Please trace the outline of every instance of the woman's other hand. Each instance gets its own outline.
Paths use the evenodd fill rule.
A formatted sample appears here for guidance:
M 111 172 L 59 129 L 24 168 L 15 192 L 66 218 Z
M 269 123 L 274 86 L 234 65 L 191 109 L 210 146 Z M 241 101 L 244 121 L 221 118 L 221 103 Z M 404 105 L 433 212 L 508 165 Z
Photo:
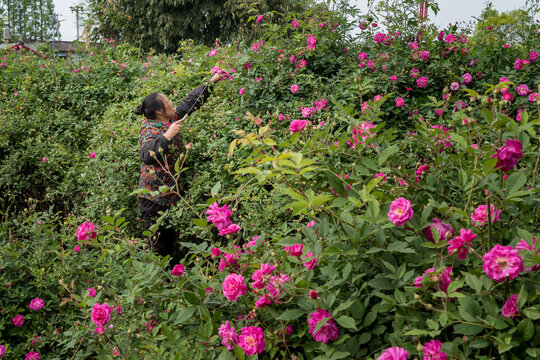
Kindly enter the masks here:
M 168 139 L 167 140 L 171 141 L 171 139 L 177 135 L 180 131 L 181 130 L 183 121 L 188 117 L 187 113 L 183 118 L 176 121 L 171 124 L 168 130 L 164 133 L 164 137 Z

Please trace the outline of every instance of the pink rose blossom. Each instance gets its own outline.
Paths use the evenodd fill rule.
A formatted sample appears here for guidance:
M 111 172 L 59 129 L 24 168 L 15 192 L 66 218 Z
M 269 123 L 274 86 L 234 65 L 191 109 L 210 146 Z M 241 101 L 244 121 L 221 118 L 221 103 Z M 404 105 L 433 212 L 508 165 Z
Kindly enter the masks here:
M 390 80 L 393 80 L 391 81 L 396 82 L 397 81 L 397 77 L 395 76 L 390 76 Z
M 90 153 L 89 157 L 93 159 L 96 157 L 96 153 L 95 152 L 91 152 L 93 153 Z
M 381 182 L 385 182 L 387 181 L 387 177 L 386 174 L 385 174 L 381 172 L 382 173 L 375 174 L 375 178 L 382 178 Z
M 403 107 L 405 102 L 403 98 L 400 97 L 396 99 L 395 103 L 396 107 Z
M 532 246 L 522 239 L 519 240 L 521 240 L 516 246 L 516 250 L 526 250 L 530 251 L 534 253 L 534 251 L 536 256 L 540 253 L 540 249 L 538 249 L 535 253 L 535 241 L 536 239 L 534 237 L 532 238 L 533 242 Z M 540 264 L 537 264 L 532 267 L 524 270 L 528 271 L 536 271 L 540 269 Z
M 98 303 L 94 304 L 91 315 L 91 319 L 97 327 L 98 326 L 102 326 L 106 324 L 110 321 L 110 317 L 112 312 L 112 310 L 108 305 L 106 302 L 102 305 Z
M 527 85 L 525 84 L 520 84 L 516 89 L 517 94 L 522 96 L 526 96 L 530 91 Z
M 532 51 L 529 55 L 529 61 L 531 62 L 535 62 L 538 58 L 538 52 L 534 51 Z
M 296 94 L 299 90 L 299 88 L 297 84 L 293 84 L 290 88 L 291 93 Z
M 400 197 L 392 202 L 388 213 L 388 217 L 391 222 L 398 226 L 404 226 L 407 221 L 411 219 L 414 213 L 410 201 L 404 198 Z
M 244 66 L 244 69 L 247 70 L 251 69 L 252 68 L 252 64 L 250 62 L 246 62 Z
M 533 93 L 529 94 L 528 100 L 531 102 L 536 102 L 538 98 L 539 94 L 535 92 L 531 92 Z
M 241 228 L 239 225 L 232 223 L 227 226 L 219 230 L 219 234 L 220 236 L 224 236 L 230 234 L 232 234 L 241 230 Z
M 466 73 L 462 75 L 463 81 L 465 84 L 469 84 L 472 80 L 472 75 L 470 73 Z
M 318 308 L 316 312 L 310 314 L 308 319 L 309 333 L 312 334 L 314 339 L 325 344 L 330 341 L 334 341 L 339 337 L 340 331 L 337 327 L 335 321 L 332 317 L 330 313 L 323 309 Z M 325 324 L 321 326 L 319 330 L 316 331 L 317 324 L 326 318 L 330 318 Z
M 237 301 L 238 297 L 246 293 L 247 287 L 244 283 L 244 279 L 241 275 L 233 274 L 229 274 L 223 282 L 222 287 L 224 295 L 228 300 L 233 301 Z
M 264 16 L 262 14 L 258 16 L 256 20 L 257 23 L 260 23 L 263 19 Z
M 448 254 L 452 254 L 456 249 L 458 257 L 458 260 L 464 260 L 466 257 L 470 247 L 470 243 L 478 236 L 470 230 L 460 229 L 460 235 L 459 235 L 448 241 L 449 246 L 448 247 Z
M 34 298 L 30 303 L 29 305 L 30 309 L 36 310 L 40 310 L 44 305 L 44 303 L 43 299 L 39 298 Z
M 264 350 L 266 344 L 264 338 L 264 334 L 262 328 L 258 327 L 250 326 L 241 329 L 242 334 L 240 335 L 238 340 L 238 344 L 244 351 L 246 356 L 250 356 L 254 354 L 261 354 Z
M 182 276 L 185 270 L 185 266 L 182 264 L 178 264 L 174 266 L 171 273 L 174 276 Z
M 309 297 L 312 299 L 317 299 L 318 295 L 318 292 L 314 290 L 311 290 L 309 293 Z
M 313 220 L 311 221 L 307 224 L 308 229 L 309 228 L 313 227 L 313 226 L 317 223 Z
M 517 307 L 518 294 L 513 294 L 508 298 L 503 306 L 502 311 L 502 315 L 508 318 L 513 319 L 519 312 L 518 305 Z
M 242 87 L 239 91 L 239 95 L 243 95 L 245 91 L 245 87 Z
M 225 323 L 220 326 L 218 331 L 218 335 L 222 338 L 221 344 L 227 348 L 227 350 L 234 350 L 234 345 L 238 343 L 238 336 L 234 328 L 230 325 L 229 321 L 225 321 Z
M 400 347 L 390 347 L 385 350 L 377 359 L 378 360 L 406 360 L 408 357 L 409 353 L 404 349 Z
M 260 269 L 254 272 L 252 276 L 253 284 L 252 282 L 252 287 L 255 289 L 259 289 L 259 290 L 264 288 L 266 282 L 270 277 L 269 275 L 272 273 L 275 268 L 275 265 L 267 264 L 261 264 Z
M 427 61 L 430 57 L 430 52 L 428 51 L 422 51 L 420 54 L 420 58 L 425 61 L 426 59 Z
M 315 266 L 315 265 L 318 261 L 318 260 L 311 251 L 308 251 L 306 255 L 303 260 L 304 262 L 304 267 L 309 270 L 312 270 Z M 309 260 L 308 261 L 304 261 L 307 260 Z M 307 259 L 312 259 L 310 260 Z
M 95 328 L 95 332 L 98 334 L 103 334 L 105 332 L 105 328 L 101 326 L 99 326 Z M 148 324 L 147 322 L 146 324 Z M 152 328 L 151 326 L 150 328 Z
M 221 259 L 218 268 L 221 272 L 228 266 L 230 266 L 234 268 L 238 267 L 238 262 L 240 254 L 240 251 L 237 251 L 237 252 L 229 254 L 224 254 L 224 259 Z
M 452 82 L 450 86 L 450 89 L 454 91 L 458 90 L 460 86 L 459 85 L 457 82 Z
M 447 356 L 445 352 L 441 352 L 441 345 L 442 345 L 440 341 L 432 339 L 428 342 L 424 344 L 423 353 L 424 351 L 424 360 L 446 360 Z
M 506 280 L 506 279 L 511 280 L 517 277 L 524 269 L 522 260 L 518 253 L 519 252 L 510 246 L 502 246 L 497 243 L 489 252 L 483 256 L 484 261 L 483 268 L 488 276 L 495 281 L 502 282 Z
M 290 256 L 296 256 L 298 257 L 302 255 L 303 253 L 303 245 L 298 243 L 297 243 L 292 246 L 285 246 L 284 249 L 288 254 Z
M 32 351 L 26 354 L 25 355 L 25 360 L 40 360 L 40 354 L 36 352 Z
M 89 289 L 88 287 L 88 297 L 95 297 L 97 292 L 96 291 L 94 288 L 90 287 Z
M 471 214 L 471 218 L 475 226 L 483 226 L 488 223 L 488 213 L 486 205 L 480 205 L 475 209 L 473 214 Z M 490 204 L 491 223 L 493 224 L 495 221 L 500 220 L 500 214 L 503 210 L 496 209 L 493 204 Z
M 409 45 L 409 46 L 411 50 L 415 50 L 415 49 L 419 48 L 419 44 L 416 42 L 411 42 Z
M 306 66 L 307 66 L 308 63 L 307 60 L 301 59 L 303 60 L 299 60 L 298 63 L 297 68 L 302 68 Z
M 25 322 L 25 318 L 21 315 L 17 315 L 12 319 L 13 325 L 17 327 L 21 327 L 24 323 Z
M 447 43 L 451 43 L 457 40 L 456 36 L 452 34 L 448 34 L 445 38 L 445 40 Z
M 434 230 L 437 232 L 439 241 L 445 241 L 449 239 L 454 233 L 454 229 L 448 224 L 443 223 L 442 221 L 437 218 L 433 218 L 433 222 L 427 227 L 423 231 L 426 239 L 434 243 L 435 243 L 435 238 L 436 236 Z
M 307 40 L 308 44 L 308 48 L 311 50 L 315 50 L 316 48 L 316 44 L 317 40 L 316 39 L 313 35 L 309 34 L 309 36 Z
M 510 102 L 513 101 L 513 95 L 509 92 L 505 92 L 503 95 L 503 99 Z
M 209 53 L 208 55 L 213 57 L 217 55 L 218 50 L 216 49 L 212 49 Z
M 6 349 L 4 345 L 0 345 L 0 358 L 4 356 Z
M 523 157 L 522 148 L 522 144 L 519 140 L 515 140 L 507 139 L 506 144 L 497 150 L 496 154 L 493 155 L 492 158 L 496 158 L 498 159 L 496 167 L 503 171 L 509 171 L 514 169 L 519 159 Z
M 289 129 L 292 133 L 296 133 L 301 131 L 304 130 L 307 125 L 307 120 L 292 120 L 290 124 Z
M 299 24 L 297 20 L 292 20 L 291 25 L 293 28 L 298 28 L 299 26 Z
M 93 230 L 95 229 L 95 225 L 89 222 L 86 221 L 80 225 L 77 230 L 76 235 L 78 240 L 80 241 L 84 241 L 96 238 L 98 234 Z
M 428 78 L 423 76 L 421 77 L 419 77 L 416 82 L 418 87 L 423 88 L 427 87 L 428 83 Z
M 368 58 L 368 56 L 366 52 L 361 52 L 358 54 L 358 58 L 361 62 L 363 60 L 367 60 Z
M 221 250 L 218 248 L 212 248 L 211 251 L 211 256 L 214 257 L 219 257 L 221 254 Z

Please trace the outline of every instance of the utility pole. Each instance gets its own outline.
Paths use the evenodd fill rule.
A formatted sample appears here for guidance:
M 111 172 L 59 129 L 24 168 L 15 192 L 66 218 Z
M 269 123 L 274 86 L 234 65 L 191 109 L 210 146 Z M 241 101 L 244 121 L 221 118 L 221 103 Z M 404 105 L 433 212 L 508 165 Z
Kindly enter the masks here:
M 70 8 L 71 12 L 75 12 L 76 16 L 76 23 L 77 37 L 77 41 L 79 41 L 79 12 L 83 10 L 83 9 L 82 5 L 73 5 L 75 6 L 70 6 Z

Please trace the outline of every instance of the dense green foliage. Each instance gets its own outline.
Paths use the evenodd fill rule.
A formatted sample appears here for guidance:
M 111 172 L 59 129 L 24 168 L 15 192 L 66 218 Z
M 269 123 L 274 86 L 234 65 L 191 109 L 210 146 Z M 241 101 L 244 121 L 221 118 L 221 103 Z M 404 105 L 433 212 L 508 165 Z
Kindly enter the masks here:
M 422 345 L 436 338 L 450 359 L 534 359 L 540 355 L 540 314 L 538 272 L 523 270 L 517 277 L 497 283 L 485 269 L 483 256 L 497 244 L 514 247 L 524 239 L 534 250 L 519 250 L 525 269 L 540 263 L 533 237 L 539 239 L 539 100 L 534 98 L 540 82 L 540 61 L 533 58 L 540 40 L 537 25 L 530 23 L 519 42 L 493 35 L 493 51 L 486 51 L 479 37 L 467 38 L 468 29 L 427 30 L 420 38 L 405 38 L 394 32 L 377 36 L 379 28 L 371 25 L 354 38 L 349 37 L 347 20 L 339 13 L 321 9 L 301 14 L 290 13 L 278 20 L 266 12 L 253 31 L 256 42 L 210 48 L 183 41 L 178 51 L 183 57 L 144 53 L 138 48 L 112 40 L 77 62 L 58 62 L 56 66 L 31 54 L 7 52 L 3 55 L 0 82 L 2 125 L 0 129 L 0 196 L 1 202 L 0 249 L 0 345 L 6 346 L 8 356 L 20 357 L 34 350 L 44 359 L 156 359 L 251 359 L 239 345 L 228 351 L 217 332 L 226 320 L 239 332 L 245 326 L 263 328 L 266 346 L 258 358 L 309 359 L 377 358 L 388 346 L 404 347 L 412 358 L 423 356 Z M 183 197 L 166 215 L 178 231 L 184 254 L 185 274 L 172 277 L 170 258 L 157 258 L 147 250 L 135 195 L 139 172 L 137 133 L 141 119 L 132 112 L 148 92 L 161 91 L 175 102 L 209 79 L 214 65 L 234 75 L 216 86 L 208 102 L 186 120 L 182 135 L 194 148 L 186 150 L 184 166 L 178 166 L 179 188 L 170 189 Z M 283 292 L 266 307 L 255 307 L 259 294 L 252 290 L 255 273 L 264 263 L 275 266 L 272 275 L 285 274 L 289 279 L 278 289 Z M 456 236 L 465 228 L 477 235 L 464 260 L 448 249 L 448 240 L 435 232 L 433 242 L 426 239 L 425 231 L 436 217 L 453 228 Z M 319 307 L 329 312 L 340 333 L 338 338 L 323 344 L 312 336 L 308 320 Z M 205 213 L 215 201 L 230 208 L 232 220 L 243 230 L 221 237 Z M 503 173 L 492 156 L 509 140 L 519 140 L 524 148 L 515 168 Z M 415 214 L 402 227 L 389 220 L 390 205 L 400 196 L 410 201 Z M 234 302 L 224 297 L 222 284 L 229 274 L 242 274 L 249 290 Z M 479 206 L 490 204 L 501 211 L 499 220 L 475 227 L 471 217 Z M 107 302 L 114 309 L 102 335 L 90 318 L 94 305 Z M 79 242 L 75 234 L 83 221 L 96 223 L 97 238 Z M 518 313 L 513 319 L 502 315 L 501 309 L 511 294 L 518 294 Z M 218 268 L 223 256 L 238 251 L 239 268 Z M 291 132 L 289 127 L 296 118 L 310 120 L 302 131 Z M 284 246 L 303 244 L 303 256 L 289 255 Z M 432 267 L 434 276 L 426 276 L 421 287 L 415 287 L 415 279 Z M 33 311 L 28 305 L 36 296 L 44 300 L 44 307 Z M 15 326 L 12 320 L 19 314 L 26 318 L 23 326 Z M 222 257 L 212 257 L 211 248 L 221 248 Z M 452 279 L 446 288 L 440 284 L 444 275 Z M 302 116 L 302 109 L 314 107 L 310 116 Z M 292 333 L 282 337 L 285 326 L 292 325 Z M 427 87 L 418 86 L 420 77 L 427 77 Z M 529 88 L 525 95 L 517 94 L 522 84 Z M 96 297 L 89 296 L 88 288 L 96 289 Z M 304 264 L 317 257 L 313 267 Z

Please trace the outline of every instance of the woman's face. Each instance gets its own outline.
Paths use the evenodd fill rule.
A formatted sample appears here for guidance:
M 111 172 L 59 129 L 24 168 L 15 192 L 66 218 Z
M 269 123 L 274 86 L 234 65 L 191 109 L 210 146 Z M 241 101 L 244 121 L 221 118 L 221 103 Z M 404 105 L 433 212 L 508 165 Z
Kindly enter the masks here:
M 161 98 L 164 106 L 163 116 L 167 118 L 167 119 L 171 119 L 173 116 L 175 112 L 174 106 L 173 105 L 171 101 L 163 94 L 161 94 Z

